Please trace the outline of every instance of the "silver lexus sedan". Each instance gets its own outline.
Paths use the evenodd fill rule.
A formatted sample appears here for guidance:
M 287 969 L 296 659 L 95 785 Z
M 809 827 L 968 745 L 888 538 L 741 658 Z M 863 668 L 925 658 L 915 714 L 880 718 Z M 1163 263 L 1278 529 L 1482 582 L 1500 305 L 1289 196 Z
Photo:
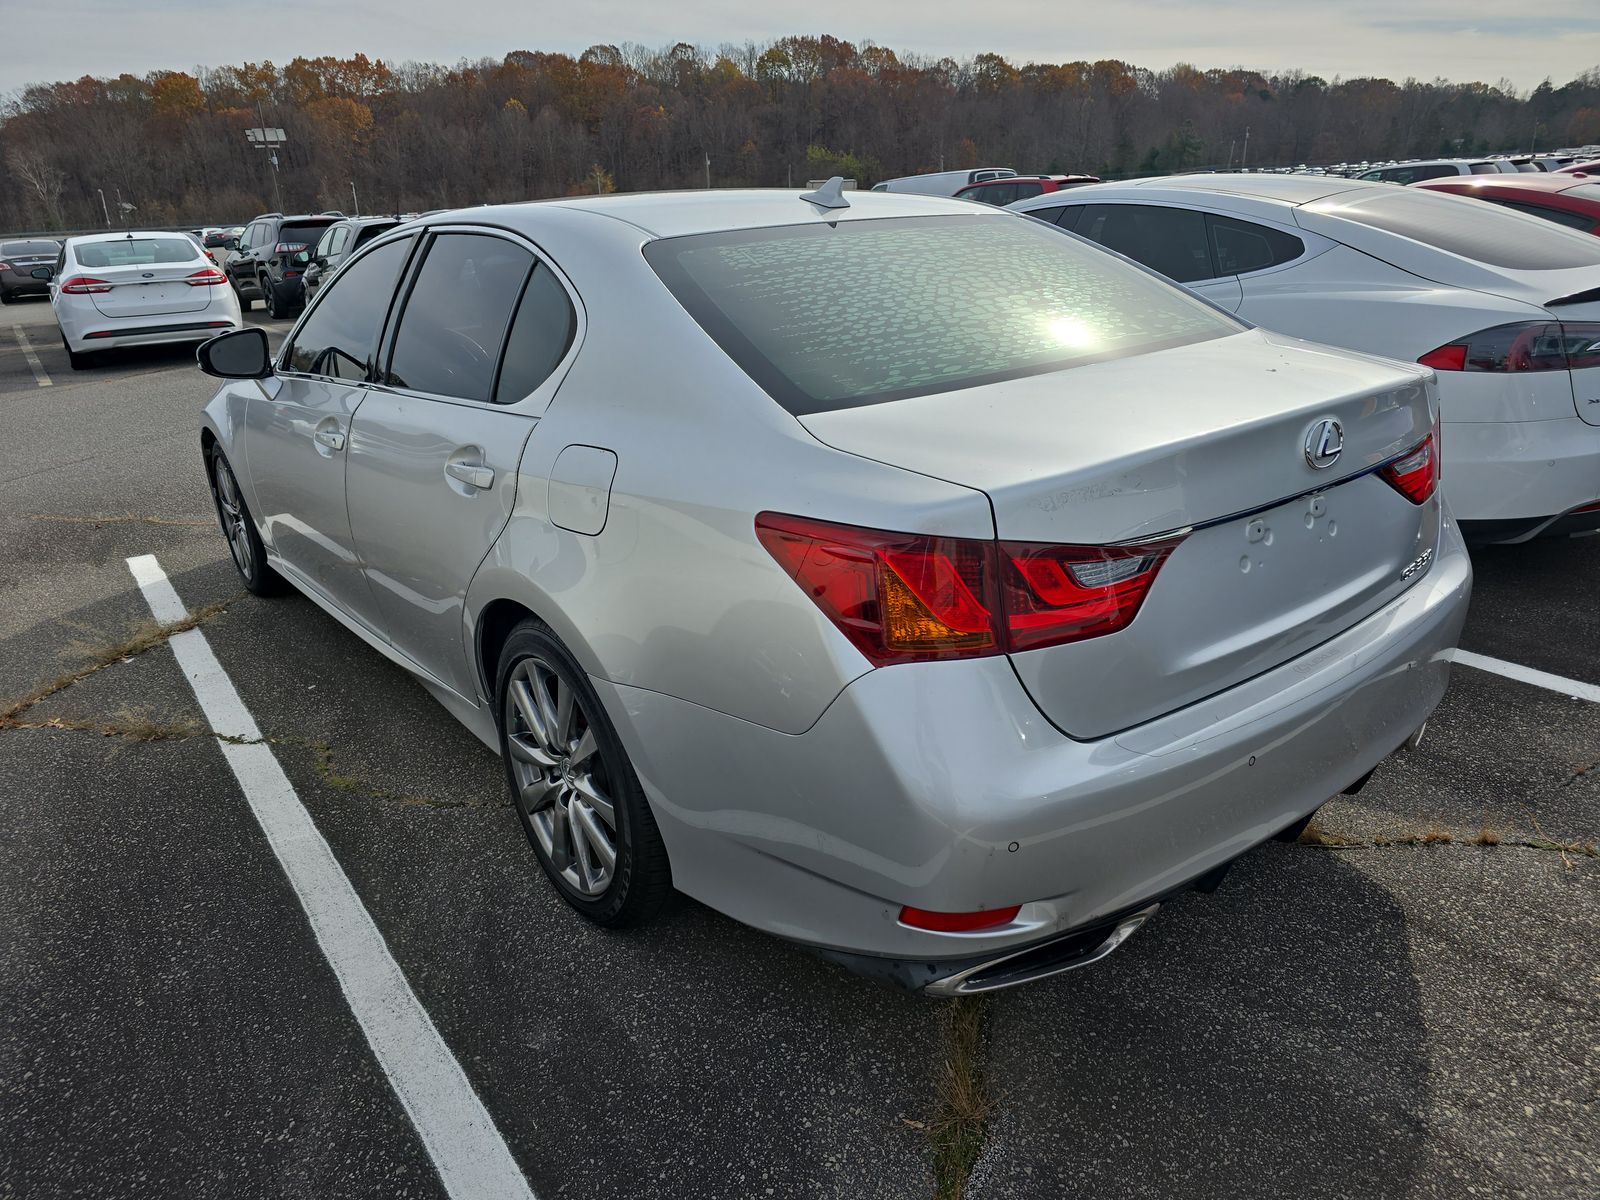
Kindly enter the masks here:
M 1262 332 L 1114 254 L 987 205 L 825 189 L 611 196 L 440 213 L 377 238 L 327 281 L 274 359 L 255 327 L 212 339 L 199 360 L 225 383 L 204 411 L 200 440 L 221 523 L 245 586 L 263 596 L 292 585 L 418 679 L 500 756 L 532 851 L 565 901 L 606 927 L 645 922 L 673 889 L 875 977 L 944 996 L 1004 987 L 1095 961 L 1122 942 L 1170 895 L 1213 883 L 1248 848 L 1296 830 L 1327 797 L 1357 785 L 1420 728 L 1443 694 L 1470 587 L 1469 560 L 1440 496 L 1437 398 L 1431 371 Z

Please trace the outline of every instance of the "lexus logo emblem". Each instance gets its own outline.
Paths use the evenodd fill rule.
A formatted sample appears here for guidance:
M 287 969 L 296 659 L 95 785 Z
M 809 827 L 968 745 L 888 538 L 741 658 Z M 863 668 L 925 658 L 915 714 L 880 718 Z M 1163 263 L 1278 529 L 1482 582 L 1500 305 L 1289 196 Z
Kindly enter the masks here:
M 1304 446 L 1305 457 L 1309 466 L 1316 470 L 1328 469 L 1337 461 L 1343 449 L 1344 437 L 1341 423 L 1333 418 L 1324 418 L 1313 425 L 1306 435 Z

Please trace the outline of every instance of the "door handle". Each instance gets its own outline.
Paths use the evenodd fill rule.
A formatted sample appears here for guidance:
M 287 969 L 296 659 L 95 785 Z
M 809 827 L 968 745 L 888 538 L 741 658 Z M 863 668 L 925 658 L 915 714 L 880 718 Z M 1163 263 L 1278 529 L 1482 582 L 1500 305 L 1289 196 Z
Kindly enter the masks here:
M 339 451 L 343 449 L 345 444 L 345 435 L 337 430 L 327 429 L 318 429 L 313 436 L 317 442 L 333 451 Z
M 476 464 L 452 461 L 446 464 L 446 475 L 479 490 L 490 488 L 493 484 L 495 473 L 492 468 Z

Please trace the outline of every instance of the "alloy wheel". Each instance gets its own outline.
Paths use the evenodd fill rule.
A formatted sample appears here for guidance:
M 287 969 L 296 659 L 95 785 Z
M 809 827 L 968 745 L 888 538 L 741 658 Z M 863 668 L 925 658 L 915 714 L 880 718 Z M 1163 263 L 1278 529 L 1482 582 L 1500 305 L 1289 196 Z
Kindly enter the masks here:
M 613 880 L 618 854 L 619 833 L 607 768 L 583 702 L 548 662 L 536 655 L 524 659 L 513 668 L 507 686 L 504 720 L 516 797 L 545 856 L 561 879 L 578 894 L 591 898 L 603 895 Z
M 253 577 L 255 559 L 245 522 L 248 518 L 238 492 L 238 485 L 227 463 L 219 458 L 216 463 L 214 475 L 214 487 L 223 529 L 237 569 L 247 580 Z

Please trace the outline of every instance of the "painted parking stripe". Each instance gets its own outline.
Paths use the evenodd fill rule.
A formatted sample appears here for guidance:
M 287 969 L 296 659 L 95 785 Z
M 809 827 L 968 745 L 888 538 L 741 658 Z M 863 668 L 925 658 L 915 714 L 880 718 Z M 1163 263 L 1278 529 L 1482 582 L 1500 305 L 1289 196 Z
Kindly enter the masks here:
M 1458 649 L 1453 652 L 1453 658 L 1456 663 L 1497 674 L 1515 680 L 1588 701 L 1600 703 L 1600 686 L 1583 682 L 1498 659 Z
M 36 379 L 37 386 L 42 387 L 52 386 L 52 381 L 49 377 L 22 327 L 14 324 L 13 331 L 15 339 Z
M 321 835 L 199 628 L 175 634 L 169 643 L 252 810 L 306 912 L 313 931 L 372 1050 L 418 1132 L 449 1196 L 456 1200 L 534 1200 L 532 1192 L 493 1121 L 407 981 L 327 843 Z M 155 557 L 147 554 L 125 560 L 157 621 L 181 620 L 187 611 Z

